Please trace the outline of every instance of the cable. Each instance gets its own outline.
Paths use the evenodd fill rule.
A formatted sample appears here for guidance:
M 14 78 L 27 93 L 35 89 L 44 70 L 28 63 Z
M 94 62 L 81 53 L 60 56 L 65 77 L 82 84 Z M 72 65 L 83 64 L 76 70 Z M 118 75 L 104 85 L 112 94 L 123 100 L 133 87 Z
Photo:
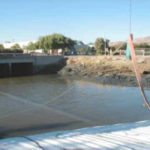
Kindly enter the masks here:
M 74 88 L 73 85 L 67 89 L 59 95 L 55 97 L 49 102 L 42 104 L 45 105 L 46 105 L 55 101 L 58 100 L 58 99 L 66 94 Z M 1 119 L 9 116 L 13 114 L 13 115 L 17 113 L 18 115 L 18 110 L 16 111 L 10 112 L 2 116 L 0 116 Z M 19 113 L 22 113 L 33 109 L 34 108 L 30 108 L 23 110 L 19 111 Z M 5 93 L 5 95 L 3 92 L 3 95 L 1 91 L 0 90 L 0 95 L 7 96 L 9 95 Z M 14 98 L 14 97 L 13 96 L 13 98 Z
M 59 95 L 58 96 L 54 98 L 50 101 L 46 103 L 44 103 L 45 105 L 51 103 L 55 101 L 66 94 L 74 88 L 73 84 L 71 87 L 67 89 Z
M 2 92 L 1 90 L 0 93 L 1 94 L 2 94 L 10 98 L 14 99 L 18 101 L 24 102 L 24 103 L 32 105 L 37 107 L 49 109 L 52 109 L 60 113 L 63 113 L 63 115 L 68 116 L 68 117 L 83 121 L 88 123 L 92 125 L 96 124 L 93 122 L 95 121 L 91 121 L 91 120 L 80 117 L 73 114 L 68 113 L 58 109 L 57 110 L 51 107 L 47 106 L 44 104 L 40 104 L 26 100 L 24 99 L 10 94 Z M 21 112 L 25 112 L 29 110 L 32 110 L 33 108 L 29 109 L 28 109 L 24 111 L 19 111 Z M 11 114 L 13 113 L 9 114 L 6 116 L 1 117 L 3 118 L 10 116 L 8 115 L 13 115 Z

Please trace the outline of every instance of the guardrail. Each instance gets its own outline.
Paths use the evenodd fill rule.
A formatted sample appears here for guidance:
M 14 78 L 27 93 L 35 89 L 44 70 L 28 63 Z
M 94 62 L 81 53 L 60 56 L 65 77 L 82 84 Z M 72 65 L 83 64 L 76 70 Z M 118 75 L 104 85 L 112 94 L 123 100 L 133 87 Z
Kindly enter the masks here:
M 146 56 L 150 55 L 150 50 L 135 50 L 137 56 L 138 55 Z M 126 50 L 120 50 L 120 55 L 126 55 Z

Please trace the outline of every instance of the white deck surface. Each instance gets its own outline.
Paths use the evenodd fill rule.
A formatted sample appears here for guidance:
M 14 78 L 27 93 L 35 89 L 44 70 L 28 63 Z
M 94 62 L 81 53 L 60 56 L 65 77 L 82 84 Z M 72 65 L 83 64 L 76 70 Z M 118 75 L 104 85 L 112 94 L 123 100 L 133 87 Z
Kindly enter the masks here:
M 0 150 L 54 150 L 106 150 L 110 149 L 119 150 L 117 149 L 126 150 L 150 150 L 150 121 L 145 121 L 141 122 L 133 123 L 114 125 L 110 126 L 95 127 L 76 130 L 55 132 L 37 135 L 24 137 L 16 138 L 12 138 L 1 140 L 0 141 Z

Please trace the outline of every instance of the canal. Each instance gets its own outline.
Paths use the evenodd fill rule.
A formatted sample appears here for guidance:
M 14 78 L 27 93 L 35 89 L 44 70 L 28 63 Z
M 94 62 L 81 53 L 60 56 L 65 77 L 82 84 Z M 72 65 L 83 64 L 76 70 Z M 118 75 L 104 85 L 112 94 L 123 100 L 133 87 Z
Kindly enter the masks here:
M 107 85 L 102 85 L 98 83 L 94 83 L 89 81 L 77 80 L 65 79 L 59 76 L 55 75 L 41 75 L 39 76 L 34 76 L 10 78 L 0 79 L 0 138 L 19 136 L 42 133 L 61 130 L 67 130 L 93 126 L 107 125 L 119 123 L 133 122 L 138 121 L 146 120 L 150 120 L 150 113 L 148 109 L 143 106 L 143 100 L 141 96 L 138 88 L 134 87 L 126 87 Z M 150 91 L 146 91 L 147 96 L 150 97 Z

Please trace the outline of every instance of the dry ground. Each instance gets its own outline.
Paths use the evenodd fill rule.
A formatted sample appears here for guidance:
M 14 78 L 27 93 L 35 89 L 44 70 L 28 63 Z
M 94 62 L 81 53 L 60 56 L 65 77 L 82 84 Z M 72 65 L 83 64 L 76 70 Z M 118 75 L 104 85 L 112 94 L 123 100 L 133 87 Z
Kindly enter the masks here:
M 121 56 L 74 56 L 72 57 L 68 57 L 67 64 L 69 66 L 81 66 L 77 68 L 81 70 L 78 71 L 86 72 L 88 74 L 92 74 L 93 76 L 102 75 L 134 75 L 134 71 L 133 67 L 132 62 L 131 60 L 127 60 L 125 57 Z M 137 61 L 139 69 L 139 70 L 141 74 L 150 73 L 150 57 L 146 57 L 140 56 L 141 57 L 137 57 Z

